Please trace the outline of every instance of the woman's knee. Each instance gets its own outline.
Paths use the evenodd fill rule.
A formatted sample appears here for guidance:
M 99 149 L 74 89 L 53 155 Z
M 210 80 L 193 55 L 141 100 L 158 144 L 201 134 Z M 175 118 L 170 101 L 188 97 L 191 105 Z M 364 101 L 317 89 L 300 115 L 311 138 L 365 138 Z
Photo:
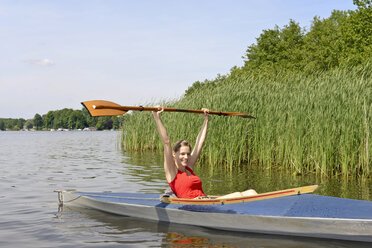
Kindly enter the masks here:
M 230 193 L 230 194 L 219 197 L 218 197 L 219 199 L 228 198 L 233 198 L 240 197 L 242 196 L 241 192 L 233 192 L 235 193 Z
M 248 190 L 247 190 L 243 192 L 240 193 L 244 196 L 257 195 L 257 193 L 254 189 L 250 189 Z

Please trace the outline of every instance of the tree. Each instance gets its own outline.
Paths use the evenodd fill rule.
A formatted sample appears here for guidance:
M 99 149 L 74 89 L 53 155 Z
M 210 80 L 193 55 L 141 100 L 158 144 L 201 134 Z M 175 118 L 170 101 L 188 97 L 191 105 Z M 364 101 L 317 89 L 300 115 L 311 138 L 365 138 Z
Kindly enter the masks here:
M 28 131 L 29 129 L 33 128 L 34 124 L 33 126 L 33 121 L 34 120 L 30 119 L 26 121 L 24 125 L 26 129 L 27 127 Z
M 294 20 L 290 20 L 289 24 L 284 26 L 282 29 L 277 26 L 273 29 L 265 30 L 263 32 L 257 40 L 257 44 L 253 44 L 247 48 L 245 58 L 245 65 L 252 68 L 267 67 L 282 69 L 283 68 L 290 69 L 298 67 L 301 63 L 302 59 L 302 52 L 304 32 L 302 28 Z
M 21 118 L 17 120 L 17 126 L 21 129 L 25 128 L 24 127 L 24 123 L 25 125 L 26 120 L 22 118 Z
M 43 126 L 43 121 L 41 115 L 37 113 L 37 115 L 36 113 L 33 119 L 33 124 L 34 126 L 37 130 Z
M 95 126 L 97 130 L 102 130 L 106 128 L 106 124 L 103 118 L 99 118 Z
M 360 8 L 370 8 L 372 3 L 372 1 L 370 0 L 353 0 L 353 4 L 358 6 Z
M 289 24 L 280 29 L 277 25 L 274 29 L 263 30 L 262 34 L 256 39 L 256 43 L 249 46 L 243 59 L 245 63 L 243 69 L 245 70 L 262 72 L 267 71 L 276 72 L 285 70 L 313 72 L 319 70 L 323 71 L 338 67 L 342 67 L 355 66 L 368 63 L 372 57 L 372 11 L 371 0 L 354 0 L 354 4 L 358 6 L 356 10 L 342 11 L 334 10 L 328 18 L 321 19 L 318 17 L 314 17 L 309 32 L 306 33 L 295 21 L 290 20 Z
M 277 62 L 276 55 L 277 46 L 279 42 L 279 37 L 280 31 L 277 25 L 274 29 L 264 30 L 260 37 L 256 39 L 257 43 L 252 45 L 248 47 L 245 57 L 243 57 L 246 67 L 254 68 L 258 68 L 261 66 L 271 66 Z
M 349 15 L 346 23 L 342 27 L 342 32 L 344 35 L 343 39 L 345 45 L 343 51 L 344 63 L 354 66 L 360 64 L 364 64 L 371 60 L 372 56 L 372 11 L 371 0 L 353 0 L 354 4 L 357 5 L 357 9 L 354 11 L 349 11 L 348 13 Z
M 0 130 L 4 131 L 5 129 L 5 124 L 3 120 L 0 120 Z
M 115 129 L 119 129 L 120 125 L 120 122 L 118 117 L 114 116 L 111 117 L 112 124 L 112 128 Z
M 49 112 L 45 115 L 44 120 L 44 127 L 48 129 L 54 128 L 53 127 L 54 115 L 54 111 L 47 111 Z
M 305 54 L 304 67 L 307 71 L 320 70 L 327 70 L 331 68 L 339 66 L 344 43 L 342 40 L 342 34 L 341 27 L 345 22 L 347 18 L 347 12 L 334 10 L 329 18 L 321 19 L 314 17 L 310 30 L 304 38 L 304 50 Z
M 99 130 L 116 128 L 115 129 L 120 128 L 124 118 L 115 116 L 99 117 L 91 117 L 86 110 L 77 110 L 69 109 L 65 108 L 65 109 L 53 111 L 50 111 L 42 116 L 37 113 L 33 119 L 26 120 L 22 118 L 18 119 L 0 119 L 0 130 L 18 130 L 24 128 L 24 127 L 28 129 L 34 127 L 39 130 L 43 128 L 47 129 L 52 128 L 56 129 L 61 128 L 82 129 L 86 127 L 91 127 L 96 126 Z
M 75 110 L 71 112 L 70 113 L 68 123 L 69 127 L 72 128 L 77 129 L 81 129 L 85 127 L 85 118 L 82 112 L 83 111 Z

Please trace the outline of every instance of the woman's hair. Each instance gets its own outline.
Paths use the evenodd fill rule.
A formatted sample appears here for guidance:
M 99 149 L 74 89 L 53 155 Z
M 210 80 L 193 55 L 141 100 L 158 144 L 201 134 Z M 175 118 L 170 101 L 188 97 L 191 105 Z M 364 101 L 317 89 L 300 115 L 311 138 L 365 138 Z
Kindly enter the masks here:
M 173 151 L 176 153 L 180 150 L 181 146 L 188 146 L 190 149 L 191 152 L 191 146 L 187 141 L 183 140 L 178 140 L 180 141 L 176 142 L 173 148 Z

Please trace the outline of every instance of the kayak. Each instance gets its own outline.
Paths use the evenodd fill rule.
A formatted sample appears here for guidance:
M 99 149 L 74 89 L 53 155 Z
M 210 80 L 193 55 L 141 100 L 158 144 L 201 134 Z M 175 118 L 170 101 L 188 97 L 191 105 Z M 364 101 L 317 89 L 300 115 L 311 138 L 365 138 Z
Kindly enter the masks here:
M 68 191 L 58 191 L 58 200 L 60 205 L 68 205 L 98 210 L 114 214 L 128 216 L 150 220 L 196 226 L 231 231 L 309 237 L 357 241 L 372 242 L 372 201 L 366 201 L 333 197 L 312 194 L 304 193 L 295 188 L 295 193 L 283 196 L 277 192 L 287 192 L 293 189 L 261 194 L 254 196 L 250 199 L 232 199 L 234 203 L 202 204 L 206 199 L 197 200 L 193 199 L 193 202 L 173 202 L 166 198 L 159 197 L 159 194 L 132 193 L 111 193 Z M 210 202 L 218 198 L 211 196 Z M 266 197 L 258 197 L 265 194 Z

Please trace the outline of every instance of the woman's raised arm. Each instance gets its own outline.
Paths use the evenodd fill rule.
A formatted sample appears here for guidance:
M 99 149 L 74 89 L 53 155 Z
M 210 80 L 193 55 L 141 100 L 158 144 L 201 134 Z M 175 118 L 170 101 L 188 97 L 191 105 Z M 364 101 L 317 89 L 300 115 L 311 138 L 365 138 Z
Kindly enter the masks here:
M 157 128 L 159 134 L 164 145 L 164 168 L 167 181 L 170 182 L 174 179 L 177 171 L 176 168 L 172 153 L 172 149 L 170 139 L 164 126 L 160 117 L 160 115 L 164 110 L 164 108 L 160 106 L 155 106 L 160 110 L 156 112 L 154 110 L 153 113 L 154 118 Z
M 197 137 L 196 141 L 195 146 L 191 154 L 190 162 L 189 163 L 189 167 L 193 170 L 196 162 L 200 155 L 200 153 L 202 149 L 203 144 L 206 138 L 208 125 L 209 117 L 209 110 L 204 108 L 202 109 L 204 112 L 204 121 L 201 129 Z

